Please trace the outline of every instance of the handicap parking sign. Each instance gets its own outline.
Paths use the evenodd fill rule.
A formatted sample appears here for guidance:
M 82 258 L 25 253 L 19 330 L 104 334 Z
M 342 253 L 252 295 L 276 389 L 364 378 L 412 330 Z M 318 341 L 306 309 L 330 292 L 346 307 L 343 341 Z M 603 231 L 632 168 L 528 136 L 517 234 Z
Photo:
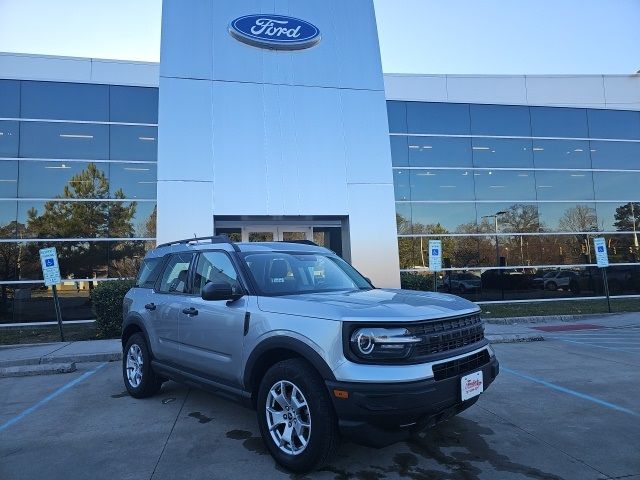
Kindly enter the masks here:
M 45 266 L 48 267 L 53 267 L 55 263 L 53 259 L 51 258 L 46 258 L 45 261 Z
M 61 282 L 61 278 L 57 256 L 56 248 L 52 247 L 50 248 L 39 249 L 40 257 L 43 274 L 44 283 L 47 286 L 55 285 Z
M 430 251 L 429 260 L 429 269 L 434 272 L 442 271 L 442 261 L 441 252 L 442 246 L 440 240 L 429 240 L 429 253 Z
M 438 249 L 432 249 L 432 253 L 431 254 L 435 256 L 438 256 L 439 254 L 439 253 Z
M 605 267 L 609 266 L 609 262 L 608 255 L 605 238 L 594 238 L 594 244 L 596 256 L 596 260 L 598 267 Z

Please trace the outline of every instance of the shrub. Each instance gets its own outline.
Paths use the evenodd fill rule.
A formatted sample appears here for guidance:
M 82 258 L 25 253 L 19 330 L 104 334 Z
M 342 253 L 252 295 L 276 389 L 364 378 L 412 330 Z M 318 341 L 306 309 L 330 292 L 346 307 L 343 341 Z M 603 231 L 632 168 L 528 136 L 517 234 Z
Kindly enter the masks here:
M 421 274 L 417 273 L 401 272 L 401 288 L 403 289 L 425 291 L 433 291 L 433 274 Z
M 123 303 L 124 297 L 129 290 L 136 283 L 132 280 L 115 280 L 111 281 L 101 282 L 95 287 L 91 293 L 92 306 L 94 314 L 96 318 L 96 336 L 99 338 L 115 338 L 121 336 L 122 323 Z

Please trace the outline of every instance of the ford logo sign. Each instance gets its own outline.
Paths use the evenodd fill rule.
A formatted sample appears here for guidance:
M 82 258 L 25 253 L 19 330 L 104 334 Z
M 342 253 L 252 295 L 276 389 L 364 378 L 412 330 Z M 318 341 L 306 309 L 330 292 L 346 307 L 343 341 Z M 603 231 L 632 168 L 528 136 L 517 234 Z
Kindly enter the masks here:
M 312 24 L 303 20 L 287 16 L 264 14 L 244 16 L 233 20 L 229 27 L 229 32 L 233 37 L 242 42 L 256 47 L 279 50 L 296 50 L 309 48 L 317 44 L 321 38 L 319 29 Z

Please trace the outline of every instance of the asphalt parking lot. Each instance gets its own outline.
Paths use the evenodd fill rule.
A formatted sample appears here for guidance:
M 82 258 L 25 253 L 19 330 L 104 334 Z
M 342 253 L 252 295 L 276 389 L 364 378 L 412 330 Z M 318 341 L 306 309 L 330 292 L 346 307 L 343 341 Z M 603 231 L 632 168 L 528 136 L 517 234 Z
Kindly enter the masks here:
M 119 363 L 83 363 L 75 373 L 49 376 L 0 379 L 0 480 L 27 479 L 257 479 L 286 478 L 379 480 L 400 478 L 468 480 L 479 479 L 640 479 L 640 328 L 637 324 L 620 327 L 547 332 L 548 341 L 525 344 L 502 344 L 495 347 L 503 368 L 500 376 L 474 407 L 412 441 L 377 450 L 350 444 L 342 445 L 338 454 L 324 470 L 303 476 L 290 475 L 276 467 L 259 438 L 255 413 L 226 399 L 168 382 L 157 397 L 135 401 L 124 392 Z

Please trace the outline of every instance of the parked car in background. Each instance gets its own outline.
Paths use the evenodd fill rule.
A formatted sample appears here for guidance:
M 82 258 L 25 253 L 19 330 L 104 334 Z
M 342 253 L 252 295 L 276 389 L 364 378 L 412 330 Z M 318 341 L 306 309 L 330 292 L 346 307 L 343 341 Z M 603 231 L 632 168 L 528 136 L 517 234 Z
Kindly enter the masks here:
M 553 291 L 559 290 L 570 291 L 574 293 L 579 293 L 581 289 L 580 284 L 579 276 L 575 271 L 561 269 L 548 272 L 541 276 L 533 279 L 532 284 L 534 288 L 539 288 L 544 290 Z
M 452 293 L 460 293 L 462 294 L 472 292 L 477 292 L 481 286 L 481 280 L 480 276 L 468 272 L 456 273 L 455 272 L 448 275 L 444 278 L 444 284 L 447 290 Z

